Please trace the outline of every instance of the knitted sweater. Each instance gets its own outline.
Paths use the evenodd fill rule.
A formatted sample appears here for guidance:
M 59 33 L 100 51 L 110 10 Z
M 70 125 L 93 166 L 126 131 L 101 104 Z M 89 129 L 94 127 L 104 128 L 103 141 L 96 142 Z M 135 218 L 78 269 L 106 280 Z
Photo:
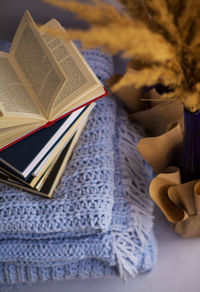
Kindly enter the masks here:
M 118 275 L 125 279 L 127 273 L 134 276 L 139 272 L 150 271 L 155 260 L 156 250 L 156 242 L 152 231 L 153 223 L 152 213 L 153 204 L 148 195 L 148 185 L 152 174 L 150 169 L 136 150 L 137 143 L 144 134 L 140 126 L 130 122 L 126 112 L 116 98 L 108 96 L 98 101 L 80 138 L 58 187 L 52 200 L 45 199 L 2 184 L 0 186 L 1 215 L 0 232 L 0 283 L 3 287 L 23 283 L 31 283 L 40 281 L 95 277 Z M 106 55 L 102 55 L 98 50 L 83 51 L 84 56 L 97 75 L 104 81 L 113 73 L 112 59 Z

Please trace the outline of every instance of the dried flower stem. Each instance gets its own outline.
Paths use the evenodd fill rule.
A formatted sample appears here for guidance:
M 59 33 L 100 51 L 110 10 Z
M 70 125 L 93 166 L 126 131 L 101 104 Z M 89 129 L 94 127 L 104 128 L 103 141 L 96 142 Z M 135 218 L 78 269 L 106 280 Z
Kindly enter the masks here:
M 73 12 L 80 18 L 84 19 L 92 25 L 88 31 L 76 30 L 69 30 L 69 36 L 74 39 L 80 39 L 85 47 L 94 47 L 98 46 L 107 51 L 113 54 L 122 52 L 122 56 L 131 59 L 125 78 L 114 85 L 112 89 L 116 90 L 127 85 L 134 84 L 136 88 L 161 83 L 171 88 L 172 92 L 165 94 L 165 98 L 175 98 L 181 100 L 189 110 L 194 111 L 200 108 L 200 91 L 199 87 L 200 73 L 200 21 L 199 17 L 200 13 L 200 0 L 117 0 L 123 6 L 120 10 L 104 1 L 92 0 L 87 4 L 76 1 L 52 0 L 44 0 L 45 2 Z

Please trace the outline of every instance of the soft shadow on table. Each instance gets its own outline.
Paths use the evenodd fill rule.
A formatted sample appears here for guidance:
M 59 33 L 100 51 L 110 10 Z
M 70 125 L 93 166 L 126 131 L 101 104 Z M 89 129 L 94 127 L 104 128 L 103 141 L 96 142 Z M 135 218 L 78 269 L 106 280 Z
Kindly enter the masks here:
M 109 292 L 113 291 L 118 292 L 187 292 L 198 292 L 200 288 L 200 278 L 199 274 L 200 266 L 200 238 L 192 239 L 183 239 L 173 231 L 169 222 L 165 218 L 159 209 L 155 207 L 154 216 L 155 214 L 155 233 L 158 243 L 158 257 L 154 269 L 149 273 L 139 275 L 135 278 L 128 277 L 127 283 L 123 283 L 119 278 L 94 279 L 84 280 L 75 280 L 63 281 L 58 283 L 54 282 L 50 282 L 42 284 L 35 285 L 31 287 L 20 289 L 20 292 L 72 292 L 70 291 L 77 292 Z

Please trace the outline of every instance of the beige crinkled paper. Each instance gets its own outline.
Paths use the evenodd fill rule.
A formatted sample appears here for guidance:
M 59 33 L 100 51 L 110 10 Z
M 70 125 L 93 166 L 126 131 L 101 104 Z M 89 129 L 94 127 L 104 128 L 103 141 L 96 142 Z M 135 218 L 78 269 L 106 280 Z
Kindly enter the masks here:
M 130 117 L 144 126 L 151 136 L 141 139 L 138 144 L 138 150 L 145 159 L 153 168 L 157 175 L 152 181 L 149 188 L 150 196 L 159 207 L 167 218 L 172 224 L 175 231 L 183 237 L 195 237 L 200 236 L 200 180 L 191 181 L 186 183 L 181 183 L 180 171 L 179 168 L 172 165 L 178 165 L 181 155 L 182 148 L 184 127 L 183 122 L 183 105 L 178 101 L 170 102 L 166 100 L 163 101 L 157 93 L 153 90 L 144 96 L 141 90 L 133 88 L 134 86 L 122 87 L 116 93 L 131 111 Z M 117 76 L 112 79 L 109 85 L 113 85 L 122 76 Z
M 167 167 L 170 165 L 176 164 L 177 160 L 179 159 L 179 155 L 181 147 L 182 147 L 183 135 L 179 124 L 177 122 L 174 126 L 165 133 L 159 136 L 153 137 L 149 137 L 141 139 L 138 144 L 138 149 L 139 151 L 145 159 L 152 167 L 156 173 L 162 172 Z

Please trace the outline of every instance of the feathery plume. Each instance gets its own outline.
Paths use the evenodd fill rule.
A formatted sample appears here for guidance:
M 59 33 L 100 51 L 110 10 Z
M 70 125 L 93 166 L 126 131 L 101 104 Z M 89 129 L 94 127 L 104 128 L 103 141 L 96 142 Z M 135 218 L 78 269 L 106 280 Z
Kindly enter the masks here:
M 75 13 L 78 17 L 88 21 L 91 25 L 89 30 L 80 30 L 70 29 L 68 32 L 70 38 L 75 39 L 80 39 L 84 47 L 101 47 L 103 51 L 108 51 L 113 54 L 121 52 L 122 56 L 131 60 L 124 78 L 120 79 L 117 83 L 112 86 L 112 90 L 118 90 L 123 87 L 133 84 L 138 88 L 149 85 L 155 85 L 159 83 L 170 87 L 171 91 L 162 96 L 166 98 L 175 98 L 181 100 L 189 110 L 194 111 L 200 109 L 200 23 L 199 14 L 200 16 L 200 0 L 118 0 L 120 7 L 116 7 L 110 4 L 100 0 L 92 0 L 87 3 L 82 3 L 78 1 L 54 0 L 43 0 L 50 4 Z

